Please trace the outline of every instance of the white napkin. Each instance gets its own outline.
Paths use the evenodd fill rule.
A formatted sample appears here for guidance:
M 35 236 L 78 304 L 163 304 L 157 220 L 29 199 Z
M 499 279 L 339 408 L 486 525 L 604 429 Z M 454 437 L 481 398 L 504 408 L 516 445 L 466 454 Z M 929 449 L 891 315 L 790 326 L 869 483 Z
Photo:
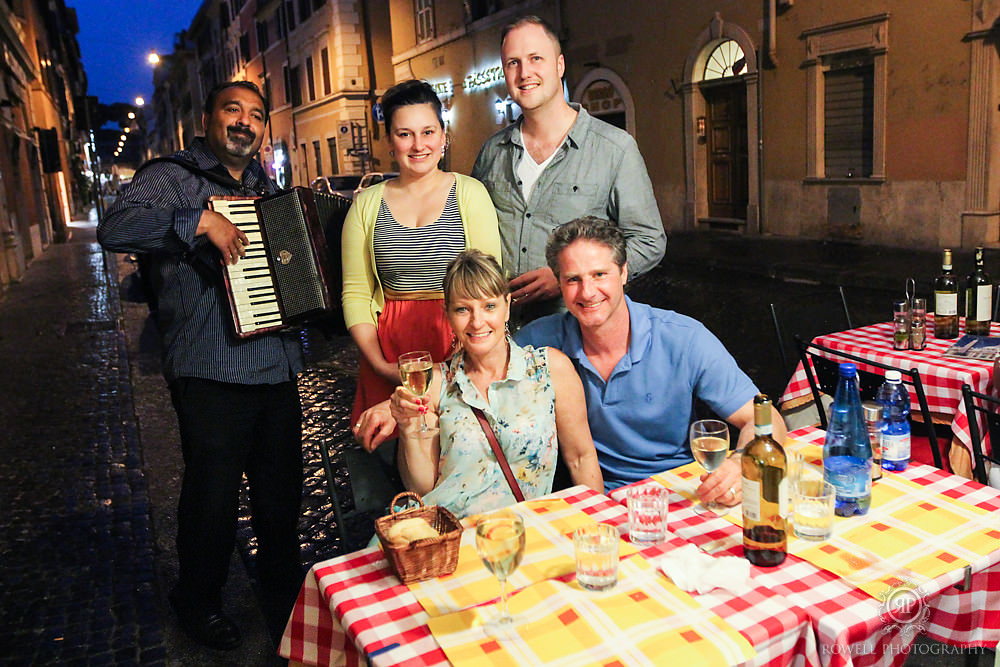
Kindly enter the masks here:
M 700 594 L 706 593 L 716 588 L 721 587 L 736 595 L 742 595 L 750 590 L 750 564 L 746 559 L 733 556 L 714 557 L 700 551 L 696 545 L 690 543 L 672 551 L 660 559 L 659 567 L 678 587 L 688 592 L 695 591 Z

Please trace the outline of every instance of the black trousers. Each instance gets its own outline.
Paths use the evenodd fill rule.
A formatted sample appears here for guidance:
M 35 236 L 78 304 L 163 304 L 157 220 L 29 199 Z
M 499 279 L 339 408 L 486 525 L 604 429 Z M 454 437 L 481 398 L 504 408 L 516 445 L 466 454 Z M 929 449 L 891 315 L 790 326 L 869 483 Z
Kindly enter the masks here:
M 181 378 L 170 383 L 172 400 L 178 416 L 185 468 L 178 509 L 177 549 L 181 574 L 176 591 L 184 605 L 216 611 L 221 609 L 221 592 L 226 580 L 236 535 L 240 486 L 244 472 L 249 482 L 251 524 L 258 543 L 256 566 L 266 616 L 273 632 L 287 620 L 303 578 L 297 528 L 301 507 L 303 472 L 301 448 L 301 405 L 295 380 L 275 385 L 237 385 L 195 378 Z

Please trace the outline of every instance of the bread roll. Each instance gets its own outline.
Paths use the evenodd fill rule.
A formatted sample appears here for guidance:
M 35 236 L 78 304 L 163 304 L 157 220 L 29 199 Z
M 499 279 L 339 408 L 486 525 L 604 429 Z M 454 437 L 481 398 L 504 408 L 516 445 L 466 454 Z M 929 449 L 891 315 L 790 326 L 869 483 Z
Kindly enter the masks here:
M 438 537 L 439 533 L 423 518 L 417 517 L 400 520 L 393 524 L 386 532 L 386 538 L 392 546 L 397 547 L 404 546 L 416 540 L 420 539 Z

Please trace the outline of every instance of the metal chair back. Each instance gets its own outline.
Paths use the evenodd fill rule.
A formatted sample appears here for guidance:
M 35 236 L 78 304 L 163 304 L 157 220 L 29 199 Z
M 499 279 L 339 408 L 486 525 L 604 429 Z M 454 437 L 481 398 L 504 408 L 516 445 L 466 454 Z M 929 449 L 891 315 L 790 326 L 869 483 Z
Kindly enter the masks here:
M 963 384 L 962 391 L 968 417 L 973 453 L 973 476 L 975 480 L 985 485 L 989 483 L 988 474 L 986 464 L 987 460 L 994 465 L 1000 465 L 1000 452 L 994 443 L 1000 442 L 1000 399 L 974 391 L 969 384 Z M 985 453 L 984 440 L 983 436 L 988 433 L 992 447 L 990 454 Z M 985 433 L 980 428 L 980 414 L 986 425 Z
M 798 359 L 798 352 L 792 337 L 796 335 L 809 341 L 819 335 L 854 328 L 852 322 L 843 286 L 837 286 L 836 288 L 798 296 L 793 299 L 780 300 L 769 303 L 769 308 L 783 371 L 787 377 L 791 377 Z

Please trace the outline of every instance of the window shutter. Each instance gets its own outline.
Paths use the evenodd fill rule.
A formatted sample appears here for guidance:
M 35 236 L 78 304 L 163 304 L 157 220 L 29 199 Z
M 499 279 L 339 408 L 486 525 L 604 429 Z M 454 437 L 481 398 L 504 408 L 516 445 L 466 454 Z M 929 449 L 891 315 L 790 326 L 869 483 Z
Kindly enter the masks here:
M 825 174 L 826 178 L 863 177 L 871 176 L 873 163 L 874 69 L 873 64 L 828 70 L 824 75 L 825 95 Z

